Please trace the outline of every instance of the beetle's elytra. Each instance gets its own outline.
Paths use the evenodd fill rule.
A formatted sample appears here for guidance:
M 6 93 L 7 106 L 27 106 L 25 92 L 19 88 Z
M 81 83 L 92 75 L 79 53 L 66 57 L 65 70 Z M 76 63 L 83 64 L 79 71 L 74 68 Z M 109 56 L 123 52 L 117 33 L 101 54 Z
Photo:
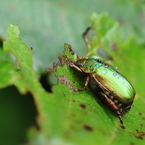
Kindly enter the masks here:
M 81 59 L 74 63 L 80 70 L 81 71 L 88 74 L 91 77 L 93 77 L 97 84 L 103 89 L 109 92 L 119 101 L 124 104 L 128 104 L 132 103 L 134 99 L 135 93 L 134 89 L 127 79 L 124 77 L 112 67 L 98 59 L 90 58 L 86 59 L 86 58 L 82 59 Z

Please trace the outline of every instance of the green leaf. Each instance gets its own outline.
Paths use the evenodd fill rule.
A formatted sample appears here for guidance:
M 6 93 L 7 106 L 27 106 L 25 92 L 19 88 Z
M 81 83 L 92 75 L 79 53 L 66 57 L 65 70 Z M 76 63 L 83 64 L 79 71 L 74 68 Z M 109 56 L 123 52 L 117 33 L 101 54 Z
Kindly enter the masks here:
M 0 37 L 6 40 L 7 38 L 6 30 L 9 24 L 13 24 L 18 25 L 21 30 L 21 38 L 25 43 L 29 47 L 33 47 L 33 65 L 36 71 L 40 73 L 44 73 L 46 68 L 51 66 L 51 65 L 60 54 L 61 56 L 63 49 L 63 43 L 70 43 L 77 54 L 82 55 L 85 53 L 84 48 L 85 46 L 81 37 L 81 35 L 86 28 L 91 25 L 89 19 L 88 19 L 93 12 L 101 13 L 105 12 L 109 13 L 110 17 L 116 20 L 120 23 L 121 34 L 122 34 L 124 39 L 131 34 L 138 35 L 137 39 L 144 44 L 145 31 L 144 24 L 144 18 L 145 14 L 144 9 L 144 3 L 142 0 L 138 1 L 124 0 L 125 1 L 117 0 L 103 0 L 99 1 L 89 0 L 84 0 L 83 2 L 75 0 L 37 0 L 33 1 L 27 0 L 23 1 L 15 0 L 0 0 L 0 5 L 2 6 L 0 10 L 0 16 L 1 20 L 0 27 Z M 49 53 L 51 50 L 51 54 Z
M 84 91 L 80 92 L 74 92 L 70 89 L 72 85 L 75 88 L 81 88 L 84 83 L 84 78 L 75 69 L 71 68 L 65 62 L 62 66 L 58 66 L 54 73 L 58 77 L 59 81 L 58 85 L 53 87 L 53 95 L 55 99 L 56 104 L 55 109 L 55 115 L 52 115 L 49 119 L 51 123 L 49 130 L 45 130 L 51 138 L 52 144 L 55 139 L 63 143 L 86 144 L 120 144 L 125 143 L 123 144 L 136 143 L 143 144 L 144 134 L 144 124 L 143 117 L 144 112 L 138 104 L 144 104 L 144 102 L 138 101 L 138 89 L 135 85 L 133 80 L 135 79 L 136 75 L 132 75 L 132 71 L 128 71 L 136 68 L 138 71 L 138 67 L 123 65 L 128 63 L 128 61 L 137 63 L 135 59 L 131 56 L 140 51 L 139 55 L 145 51 L 141 48 L 137 49 L 132 48 L 139 46 L 135 40 L 136 39 L 127 40 L 124 42 L 120 39 L 115 42 L 117 49 L 113 50 L 110 44 L 116 39 L 114 36 L 120 34 L 116 27 L 116 23 L 112 20 L 105 14 L 99 15 L 93 14 L 92 24 L 94 32 L 97 34 L 97 29 L 93 24 L 98 22 L 104 27 L 99 29 L 100 37 L 99 41 L 95 41 L 99 36 L 94 34 L 91 41 L 96 47 L 98 43 L 101 43 L 105 51 L 107 51 L 107 49 L 113 60 L 112 64 L 118 64 L 117 66 L 120 68 L 125 67 L 124 73 L 134 85 L 137 93 L 135 101 L 135 105 L 127 115 L 123 118 L 126 128 L 125 130 L 120 127 L 120 123 L 118 119 L 105 104 L 101 106 L 99 104 L 97 98 L 93 92 L 88 89 Z M 76 56 L 70 54 L 69 49 L 70 45 L 65 44 L 64 52 L 63 56 L 66 56 L 72 60 L 76 62 Z M 136 52 L 132 53 L 128 53 L 124 50 L 125 48 L 129 52 L 133 49 Z M 123 61 L 119 58 L 120 54 L 123 54 Z M 52 112 L 49 114 L 54 114 L 53 106 L 51 109 L 48 107 Z M 92 48 L 88 51 L 93 54 L 95 52 L 91 52 Z M 102 43 L 106 41 L 108 46 L 110 47 L 106 47 L 106 43 Z M 109 35 L 113 37 L 111 37 L 105 37 Z M 102 28 L 106 28 L 105 30 Z
M 4 42 L 4 51 L 1 51 L 0 60 L 2 60 L 2 68 L 0 71 L 1 76 L 4 76 L 4 80 L 0 82 L 0 87 L 5 87 L 14 84 L 22 94 L 29 92 L 33 95 L 39 115 L 39 119 L 40 131 L 36 132 L 33 128 L 30 132 L 30 142 L 33 144 L 64 144 L 81 144 L 85 145 L 92 144 L 100 144 L 104 145 L 109 144 L 115 145 L 128 144 L 144 144 L 144 111 L 142 107 L 144 104 L 144 89 L 138 85 L 139 78 L 142 86 L 144 82 L 144 73 L 145 71 L 143 67 L 144 50 L 135 40 L 135 38 L 128 38 L 124 43 L 121 39 L 116 42 L 117 49 L 111 49 L 111 47 L 105 47 L 115 40 L 114 33 L 120 34 L 114 30 L 116 29 L 116 23 L 105 14 L 99 15 L 95 14 L 96 16 L 92 20 L 92 24 L 104 21 L 102 27 L 107 29 L 100 28 L 100 42 L 103 46 L 104 52 L 107 51 L 109 56 L 113 58 L 112 64 L 118 66 L 120 70 L 132 83 L 135 88 L 137 93 L 133 108 L 131 110 L 123 119 L 126 129 L 121 129 L 119 120 L 107 106 L 99 104 L 97 97 L 89 88 L 81 92 L 75 92 L 70 89 L 70 87 L 81 88 L 84 84 L 84 77 L 75 69 L 69 67 L 64 58 L 62 60 L 64 64 L 56 67 L 56 71 L 53 72 L 58 78 L 58 84 L 54 86 L 51 93 L 47 93 L 42 87 L 37 78 L 32 66 L 32 50 L 25 45 L 19 37 L 19 31 L 17 26 L 11 25 L 9 26 L 8 31 L 9 39 Z M 65 43 L 63 56 L 66 56 L 76 62 L 77 57 L 69 52 L 69 45 Z M 94 46 L 98 44 L 98 41 L 95 41 L 95 33 L 91 40 L 93 42 Z M 14 63 L 16 58 L 17 65 Z M 93 33 L 94 31 L 96 27 L 93 27 Z M 5 59 L 7 55 L 9 59 Z M 107 37 L 108 35 L 113 37 Z M 110 26 L 105 26 L 105 24 Z
M 64 118 L 65 122 L 67 126 L 64 130 L 62 134 L 67 132 L 68 136 L 64 136 L 65 139 L 77 144 L 96 144 L 94 143 L 103 144 L 123 144 L 136 143 L 143 144 L 142 139 L 144 139 L 144 125 L 143 116 L 144 112 L 138 104 L 143 104 L 145 103 L 140 101 L 144 98 L 138 98 L 138 92 L 140 87 L 136 87 L 137 83 L 135 78 L 138 70 L 140 68 L 138 62 L 140 62 L 140 66 L 143 66 L 143 62 L 144 50 L 137 44 L 136 40 L 132 38 L 128 39 L 124 42 L 119 38 L 114 36 L 120 36 L 117 23 L 109 18 L 107 14 L 97 15 L 99 14 L 92 14 L 92 26 L 94 33 L 93 37 L 89 39 L 91 43 L 90 44 L 90 48 L 87 55 L 95 55 L 95 53 L 101 44 L 102 47 L 108 54 L 112 59 L 112 64 L 117 65 L 132 83 L 137 93 L 134 105 L 135 105 L 127 115 L 123 118 L 126 128 L 125 130 L 120 127 L 120 123 L 118 119 L 105 105 L 101 106 L 99 104 L 96 100 L 97 96 L 96 96 L 88 89 L 84 91 L 80 92 L 68 92 L 66 87 L 74 86 L 76 88 L 80 88 L 84 83 L 83 76 L 78 76 L 76 69 L 71 68 L 66 64 L 62 66 L 57 67 L 55 74 L 63 84 L 63 87 L 61 87 L 61 83 L 53 88 L 53 92 L 57 94 L 58 90 L 61 90 L 67 101 L 66 110 L 63 112 L 69 112 Z M 68 49 L 69 45 L 65 44 L 64 56 L 67 56 L 74 61 L 76 61 L 73 56 L 74 55 L 70 56 Z M 112 47 L 112 42 L 117 46 L 114 50 Z M 145 78 L 143 77 L 144 72 L 140 71 L 141 78 Z M 134 57 L 138 56 L 140 60 L 136 61 Z M 144 80 L 142 79 L 142 85 Z

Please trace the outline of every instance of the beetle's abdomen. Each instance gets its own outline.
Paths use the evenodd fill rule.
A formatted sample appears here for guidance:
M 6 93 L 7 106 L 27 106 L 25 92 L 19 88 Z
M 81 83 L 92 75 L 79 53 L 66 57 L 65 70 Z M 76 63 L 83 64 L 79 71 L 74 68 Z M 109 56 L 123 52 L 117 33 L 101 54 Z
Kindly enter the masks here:
M 121 102 L 127 104 L 131 103 L 134 99 L 135 95 L 135 92 L 133 87 L 132 86 L 125 77 L 124 77 L 114 69 L 108 65 L 107 67 L 103 65 L 99 67 L 96 71 L 97 72 L 92 75 L 95 80 L 101 85 L 101 87 L 107 90 L 112 93 L 114 97 L 115 97 Z

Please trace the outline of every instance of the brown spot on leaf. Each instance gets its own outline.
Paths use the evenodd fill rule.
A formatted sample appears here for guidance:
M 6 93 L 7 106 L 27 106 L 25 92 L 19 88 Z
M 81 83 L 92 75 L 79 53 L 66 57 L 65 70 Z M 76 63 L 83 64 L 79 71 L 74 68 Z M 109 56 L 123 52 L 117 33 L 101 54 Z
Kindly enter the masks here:
M 59 77 L 59 79 L 62 83 L 67 85 L 70 89 L 76 92 L 77 91 L 79 91 L 83 89 L 78 89 L 73 87 L 70 83 L 70 82 L 66 77 L 65 75 L 61 75 L 63 76 Z
M 45 69 L 47 70 L 45 71 L 52 72 L 56 71 L 58 65 L 55 61 L 53 64 L 53 69 L 49 68 Z
M 76 115 L 77 114 L 72 114 L 72 117 L 75 117 Z
M 47 68 L 46 71 L 51 72 L 53 72 L 53 69 L 49 68 Z
M 141 112 L 137 113 L 141 116 L 142 116 L 142 113 Z
M 93 128 L 92 127 L 88 125 L 85 125 L 83 126 L 85 130 L 89 131 L 93 131 Z
M 129 145 L 135 145 L 135 144 L 131 142 Z
M 65 98 L 66 96 L 66 94 L 64 93 L 62 93 Z
M 59 77 L 59 80 L 64 84 L 66 84 L 70 87 L 71 86 L 69 81 L 66 77 L 65 75 L 61 75 L 63 76 Z
M 134 137 L 141 140 L 144 139 L 145 133 L 145 132 L 140 131 L 136 129 L 136 133 L 129 132 L 129 133 L 134 135 Z
M 144 135 L 145 137 L 145 132 L 144 132 L 137 130 L 135 131 L 140 135 L 134 136 L 139 139 L 143 139 Z
M 65 64 L 65 60 L 64 60 L 63 56 L 59 56 L 58 58 L 62 66 Z
M 83 109 L 87 108 L 86 107 L 86 105 L 80 104 L 80 107 Z
M 72 100 L 72 102 L 77 102 L 74 100 Z
M 68 46 L 69 50 L 69 53 L 73 55 L 76 53 L 72 50 L 72 49 L 71 45 Z

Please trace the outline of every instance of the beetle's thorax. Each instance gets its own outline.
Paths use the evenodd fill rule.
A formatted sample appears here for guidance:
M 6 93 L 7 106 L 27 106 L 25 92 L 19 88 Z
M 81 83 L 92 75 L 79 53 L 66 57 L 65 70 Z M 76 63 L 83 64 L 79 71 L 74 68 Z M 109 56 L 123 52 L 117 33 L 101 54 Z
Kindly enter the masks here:
M 85 73 L 90 73 L 88 74 L 97 73 L 97 70 L 98 72 L 101 65 L 102 67 L 103 63 L 103 62 L 98 59 L 94 59 L 91 58 L 87 59 L 82 59 L 76 62 L 76 65 Z

